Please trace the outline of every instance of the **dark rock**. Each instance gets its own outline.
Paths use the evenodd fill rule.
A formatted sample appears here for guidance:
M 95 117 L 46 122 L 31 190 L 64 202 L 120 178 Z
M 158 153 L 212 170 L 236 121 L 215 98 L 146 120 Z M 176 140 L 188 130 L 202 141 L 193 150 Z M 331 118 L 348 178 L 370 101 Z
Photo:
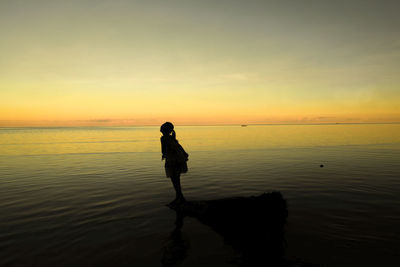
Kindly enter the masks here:
M 270 193 L 265 193 L 259 196 L 227 198 L 223 199 L 200 201 L 188 201 L 175 206 L 169 206 L 184 216 L 196 217 L 200 222 L 211 227 L 214 231 L 223 236 L 225 243 L 230 244 L 239 255 L 240 266 L 284 266 L 284 249 L 285 245 L 284 236 L 284 228 L 287 219 L 288 213 L 286 201 L 279 192 L 274 192 Z

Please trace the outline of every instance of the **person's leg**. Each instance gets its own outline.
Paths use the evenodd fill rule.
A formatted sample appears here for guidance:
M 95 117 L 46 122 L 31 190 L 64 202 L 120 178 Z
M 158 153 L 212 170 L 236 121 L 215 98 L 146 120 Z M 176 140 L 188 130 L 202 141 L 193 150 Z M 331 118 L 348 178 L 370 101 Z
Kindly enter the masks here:
M 180 174 L 176 174 L 171 177 L 171 180 L 173 184 L 174 188 L 176 192 L 176 199 L 184 199 L 181 188 L 180 179 Z

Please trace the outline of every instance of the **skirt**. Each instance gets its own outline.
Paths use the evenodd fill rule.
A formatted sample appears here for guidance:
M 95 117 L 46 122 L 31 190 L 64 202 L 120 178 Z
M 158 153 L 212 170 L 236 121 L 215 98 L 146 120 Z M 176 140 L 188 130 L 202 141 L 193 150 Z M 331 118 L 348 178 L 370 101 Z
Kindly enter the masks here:
M 174 177 L 172 176 L 177 176 L 183 173 L 187 173 L 188 169 L 186 161 L 185 163 L 171 165 L 166 163 L 165 165 L 165 169 L 166 177 L 169 178 Z

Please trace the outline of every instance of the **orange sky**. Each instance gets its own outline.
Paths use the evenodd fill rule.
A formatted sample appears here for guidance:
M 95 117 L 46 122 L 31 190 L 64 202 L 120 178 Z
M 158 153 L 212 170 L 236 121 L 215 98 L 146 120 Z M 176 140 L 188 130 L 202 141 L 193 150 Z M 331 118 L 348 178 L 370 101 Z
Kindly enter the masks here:
M 278 3 L 231 1 L 172 2 L 167 5 L 162 1 L 136 3 L 124 1 L 50 1 L 0 2 L 0 32 L 2 39 L 0 46 L 0 126 L 143 125 L 156 125 L 168 120 L 180 124 L 318 123 L 351 122 L 400 122 L 400 40 L 397 35 L 400 24 L 396 3 L 385 5 L 350 0 L 346 5 L 315 2 L 311 7 L 296 2 L 289 6 Z

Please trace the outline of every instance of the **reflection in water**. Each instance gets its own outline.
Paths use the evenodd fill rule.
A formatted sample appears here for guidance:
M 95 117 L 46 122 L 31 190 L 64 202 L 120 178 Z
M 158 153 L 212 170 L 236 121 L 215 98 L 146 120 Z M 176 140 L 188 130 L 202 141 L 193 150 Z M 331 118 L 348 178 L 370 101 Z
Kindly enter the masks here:
M 161 262 L 163 267 L 169 267 L 176 266 L 184 260 L 187 256 L 187 251 L 190 245 L 188 238 L 185 237 L 181 230 L 183 225 L 184 214 L 176 210 L 176 217 L 175 226 L 174 230 L 170 233 L 170 238 L 164 248 L 163 255 Z
M 196 218 L 202 223 L 211 227 L 213 230 L 224 238 L 225 243 L 231 245 L 238 255 L 239 266 L 284 266 L 284 228 L 288 214 L 286 202 L 278 191 L 254 197 L 241 197 L 221 199 L 205 201 L 189 201 L 183 204 L 173 206 L 169 206 L 177 212 L 176 228 L 171 234 L 171 241 L 165 248 L 164 256 L 162 260 L 163 266 L 174 266 L 185 258 L 187 254 L 188 244 L 181 235 L 181 229 L 183 222 L 183 216 L 190 216 Z
M 398 261 L 400 208 L 400 170 L 398 162 L 400 155 L 400 124 L 390 124 L 360 125 L 272 125 L 242 127 L 238 126 L 179 126 L 179 139 L 191 155 L 191 173 L 182 180 L 185 192 L 190 199 L 216 199 L 223 195 L 228 196 L 239 195 L 243 196 L 258 195 L 271 188 L 284 192 L 284 197 L 290 204 L 290 226 L 286 230 L 285 237 L 289 243 L 285 253 L 287 259 L 301 259 L 330 266 L 389 266 Z M 129 262 L 134 266 L 161 266 L 162 248 L 159 239 L 172 229 L 172 225 L 165 225 L 170 211 L 159 205 L 171 199 L 170 181 L 162 178 L 162 162 L 159 157 L 160 145 L 158 127 L 124 127 L 18 128 L 0 128 L 0 265 L 25 266 L 34 261 L 41 266 L 61 266 L 94 266 L 110 258 L 110 266 L 123 265 L 115 263 Z M 202 253 L 206 248 L 211 228 L 199 226 L 195 231 L 210 230 L 201 237 L 201 247 L 197 249 L 199 232 L 186 231 L 192 222 L 186 218 L 185 227 L 181 230 L 193 237 L 188 256 L 181 264 L 187 266 L 195 252 Z M 232 251 L 229 245 L 226 252 L 227 257 L 231 257 Z M 197 219 L 192 219 L 197 227 Z
M 179 126 L 180 135 L 179 140 L 185 144 L 185 149 L 192 152 L 197 151 L 244 150 L 253 150 L 277 148 L 310 147 L 356 145 L 385 144 L 400 144 L 400 124 L 350 124 L 343 125 L 251 125 L 247 127 L 229 126 Z M 0 155 L 25 155 L 97 153 L 160 152 L 158 127 L 93 127 L 49 128 L 0 128 Z

